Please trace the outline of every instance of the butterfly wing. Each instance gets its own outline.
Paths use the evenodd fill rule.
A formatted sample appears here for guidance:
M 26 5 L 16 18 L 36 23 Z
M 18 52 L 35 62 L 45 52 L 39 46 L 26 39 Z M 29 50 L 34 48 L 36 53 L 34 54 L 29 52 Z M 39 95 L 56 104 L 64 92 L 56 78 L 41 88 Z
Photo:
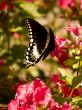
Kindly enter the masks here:
M 44 53 L 42 60 L 43 58 L 43 60 L 48 56 L 50 52 L 54 50 L 55 46 L 54 41 L 54 35 L 51 29 L 52 28 L 49 28 L 49 32 L 48 32 L 50 37 L 48 45 L 45 50 Z
M 43 57 L 43 59 L 48 55 L 50 50 L 49 49 L 53 50 L 49 47 L 51 46 L 51 41 L 53 41 L 49 39 L 52 39 L 52 36 L 51 38 L 46 30 L 44 27 L 34 20 L 29 18 L 30 19 L 26 19 L 25 22 L 25 23 L 29 32 L 30 43 L 25 52 L 24 62 L 27 66 L 28 67 L 35 64 L 36 63 Z M 54 42 L 54 37 L 53 39 Z M 47 37 L 49 36 L 49 38 Z

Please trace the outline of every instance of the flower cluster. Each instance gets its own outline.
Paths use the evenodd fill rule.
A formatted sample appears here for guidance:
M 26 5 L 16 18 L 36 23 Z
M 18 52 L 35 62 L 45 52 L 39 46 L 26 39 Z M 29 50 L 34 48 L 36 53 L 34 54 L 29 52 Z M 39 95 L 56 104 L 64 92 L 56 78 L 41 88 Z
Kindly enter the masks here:
M 54 82 L 55 86 L 57 86 L 59 90 L 63 95 L 63 97 L 69 97 L 72 90 L 72 87 L 68 85 L 67 84 L 65 80 L 60 79 L 60 77 L 58 73 L 56 73 L 52 76 L 51 80 Z M 74 89 L 71 97 L 79 96 L 80 94 L 79 89 Z
M 62 13 L 64 16 L 65 17 L 67 18 L 74 19 L 80 18 L 78 17 L 82 15 L 81 10 L 82 12 L 82 0 L 56 0 L 57 2 L 58 7 L 61 9 Z M 63 13 L 63 11 L 64 11 L 64 12 Z M 71 17 L 72 18 L 70 18 L 70 17 Z
M 57 0 L 59 6 L 63 9 L 65 9 L 73 7 L 75 4 L 75 0 Z
M 72 62 L 74 58 L 75 59 L 74 62 L 76 59 L 78 55 L 78 61 L 82 53 L 82 26 L 78 25 L 74 26 L 70 26 L 70 24 L 66 29 L 66 31 L 70 33 L 72 37 L 71 36 L 71 40 L 68 38 L 62 38 L 58 36 L 55 36 L 55 43 L 56 47 L 51 53 L 52 58 L 54 56 L 56 56 L 57 57 L 60 63 L 64 66 L 69 66 L 65 62 L 66 60 L 71 59 L 72 59 Z M 72 64 L 69 65 L 72 66 Z
M 71 42 L 69 42 L 71 41 L 65 38 L 62 38 L 58 36 L 55 36 L 55 43 L 56 47 L 51 53 L 52 58 L 54 56 L 56 56 L 59 60 L 59 61 L 63 66 L 63 62 L 67 59 L 69 58 L 68 49 Z
M 45 109 L 48 110 L 71 110 L 71 106 L 69 104 L 65 103 L 63 105 L 59 105 L 56 101 L 55 103 L 54 100 L 51 96 L 51 94 L 50 90 L 43 81 L 37 78 L 33 81 L 33 82 L 29 84 L 28 82 L 26 85 L 21 85 L 18 87 L 16 95 L 14 100 L 11 101 L 8 105 L 8 110 L 38 110 L 36 109 L 41 110 Z
M 10 2 L 9 2 L 6 0 L 2 0 L 0 4 L 0 10 L 4 10 L 11 9 L 12 11 L 13 7 L 12 1 L 14 0 L 10 0 Z

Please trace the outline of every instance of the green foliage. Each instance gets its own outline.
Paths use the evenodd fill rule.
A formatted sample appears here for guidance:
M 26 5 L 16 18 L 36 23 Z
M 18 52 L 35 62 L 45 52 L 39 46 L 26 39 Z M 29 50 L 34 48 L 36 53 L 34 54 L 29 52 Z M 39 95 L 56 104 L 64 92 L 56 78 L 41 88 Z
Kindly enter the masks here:
M 60 73 L 63 78 L 64 79 L 65 79 L 68 85 L 72 85 L 72 81 L 74 77 L 75 76 L 71 73 L 73 72 L 68 69 L 58 68 L 58 69 Z
M 79 85 L 82 80 L 82 75 L 80 75 L 75 77 L 74 77 L 72 81 L 72 85 L 74 88 L 79 86 Z

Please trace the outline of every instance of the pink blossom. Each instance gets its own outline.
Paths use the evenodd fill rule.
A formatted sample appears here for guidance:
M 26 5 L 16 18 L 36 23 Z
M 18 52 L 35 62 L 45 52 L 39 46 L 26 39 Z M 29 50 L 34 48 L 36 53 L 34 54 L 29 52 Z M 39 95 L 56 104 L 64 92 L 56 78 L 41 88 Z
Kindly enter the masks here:
M 71 104 L 64 103 L 62 107 L 62 110 L 71 110 L 72 109 L 70 105 Z
M 81 27 L 78 23 L 78 26 L 68 26 L 66 29 L 66 31 L 71 32 L 76 36 L 73 36 L 75 41 L 75 43 L 74 45 L 72 41 L 72 48 L 77 47 L 78 47 L 78 48 L 81 54 L 82 52 L 82 25 Z
M 70 39 L 62 38 L 58 36 L 55 37 L 55 45 L 56 45 L 54 50 L 51 52 L 51 56 L 54 57 L 55 55 L 58 59 L 58 60 L 60 63 L 61 64 L 66 67 L 68 66 L 64 63 L 67 59 L 68 59 L 72 57 L 73 57 L 74 54 L 71 53 L 70 55 L 70 50 L 75 49 L 75 51 L 78 47 L 79 51 L 78 55 L 82 54 L 82 26 L 78 25 L 79 26 L 71 26 L 69 25 L 66 29 L 67 32 L 71 32 L 76 36 L 72 36 L 74 37 L 74 41 L 70 40 L 72 41 L 68 40 Z M 75 44 L 74 42 L 75 40 Z
M 82 10 L 82 0 L 80 0 L 80 7 Z
M 56 56 L 61 64 L 64 66 L 65 66 L 64 63 L 65 60 L 69 58 L 69 54 L 68 51 L 69 53 L 69 48 L 71 44 L 71 41 L 65 38 L 62 38 L 58 36 L 56 36 L 55 39 L 55 45 L 56 45 L 55 49 L 51 52 L 51 56 L 53 57 Z
M 65 9 L 72 7 L 75 5 L 75 0 L 57 0 L 58 4 L 60 7 L 60 8 Z
M 10 1 L 10 5 L 8 5 L 7 0 L 2 0 L 0 3 L 0 10 L 4 10 L 11 9 L 12 11 L 13 7 L 12 1 L 14 0 L 12 0 Z
M 62 92 L 64 96 L 65 97 L 69 97 L 70 94 L 72 90 L 72 88 L 68 86 L 66 85 L 68 84 L 64 85 L 61 87 Z M 74 89 L 74 90 L 71 97 L 74 97 L 79 95 L 79 90 L 78 89 Z
M 34 96 L 35 98 L 35 103 L 39 105 L 45 105 L 43 104 L 47 105 L 51 97 L 49 89 L 45 88 L 40 88 L 36 89 Z
M 63 48 L 67 48 L 71 43 L 71 41 L 65 38 L 64 38 L 57 36 L 55 38 L 55 43 L 58 47 Z
M 51 95 L 50 89 L 49 89 L 43 81 L 37 78 L 38 79 L 35 79 L 32 83 L 28 83 L 25 85 L 20 85 L 17 90 L 17 92 L 15 96 L 15 99 L 11 101 L 8 105 L 8 110 L 15 110 L 13 109 L 18 110 L 28 110 L 26 109 L 31 110 L 36 110 L 36 107 L 41 107 L 39 106 L 47 107 L 51 101 L 52 100 Z
M 51 80 L 59 86 L 63 86 L 67 84 L 66 83 L 65 81 L 60 79 L 59 73 L 55 73 L 51 78 Z
M 51 78 L 52 81 L 56 83 L 59 82 L 60 78 L 58 73 L 55 73 Z
M 65 60 L 69 58 L 68 49 L 64 49 L 62 48 L 56 47 L 51 53 L 52 58 L 54 56 L 56 56 L 61 64 L 65 66 L 64 63 Z
M 67 85 L 67 84 L 64 80 L 60 79 L 59 73 L 57 76 L 56 72 L 52 77 L 51 79 L 54 83 L 56 86 L 57 84 L 57 86 L 61 92 L 62 92 L 64 97 L 69 97 L 70 94 L 72 89 L 71 87 Z M 80 95 L 79 94 L 79 89 L 74 89 L 72 96 L 73 97 Z
M 6 8 L 7 8 L 7 4 L 6 0 L 2 0 L 2 2 L 0 4 L 0 9 L 2 10 Z
M 18 102 L 15 100 L 11 100 L 11 101 L 8 105 L 8 110 L 18 110 Z
M 48 105 L 48 109 L 46 110 L 62 110 L 62 106 L 55 102 L 53 101 L 55 100 L 51 99 Z
M 15 39 L 19 39 L 20 35 L 16 32 L 13 33 L 13 38 Z
M 38 105 L 47 105 L 51 98 L 51 94 L 50 89 L 44 84 L 46 83 L 43 83 L 40 79 L 36 80 L 38 79 L 34 80 L 33 84 L 34 86 L 34 95 L 35 103 Z
M 76 35 L 76 36 L 80 35 L 80 31 L 82 31 L 82 26 L 78 25 L 79 26 L 70 26 L 66 28 L 67 31 L 72 32 L 74 32 L 72 33 Z

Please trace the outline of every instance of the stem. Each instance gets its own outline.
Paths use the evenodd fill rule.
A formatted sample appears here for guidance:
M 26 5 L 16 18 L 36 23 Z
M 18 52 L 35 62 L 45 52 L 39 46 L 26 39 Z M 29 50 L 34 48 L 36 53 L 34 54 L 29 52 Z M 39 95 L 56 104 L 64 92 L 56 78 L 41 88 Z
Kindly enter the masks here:
M 77 62 L 79 63 L 77 72 L 77 76 L 78 76 L 80 68 L 80 60 Z
M 79 59 L 79 63 L 77 71 L 77 77 L 79 75 L 80 65 L 80 61 Z M 70 93 L 69 98 L 71 98 L 75 88 L 73 87 Z
M 9 54 L 10 42 L 10 38 L 9 35 L 10 37 L 8 28 L 9 24 L 9 16 L 10 8 L 9 10 L 10 2 L 9 1 L 11 0 L 7 0 L 8 10 L 7 8 L 6 18 L 6 22 L 5 29 L 7 40 L 7 46 L 8 52 Z
M 70 91 L 69 100 L 71 98 L 75 88 L 72 88 L 71 93 Z

